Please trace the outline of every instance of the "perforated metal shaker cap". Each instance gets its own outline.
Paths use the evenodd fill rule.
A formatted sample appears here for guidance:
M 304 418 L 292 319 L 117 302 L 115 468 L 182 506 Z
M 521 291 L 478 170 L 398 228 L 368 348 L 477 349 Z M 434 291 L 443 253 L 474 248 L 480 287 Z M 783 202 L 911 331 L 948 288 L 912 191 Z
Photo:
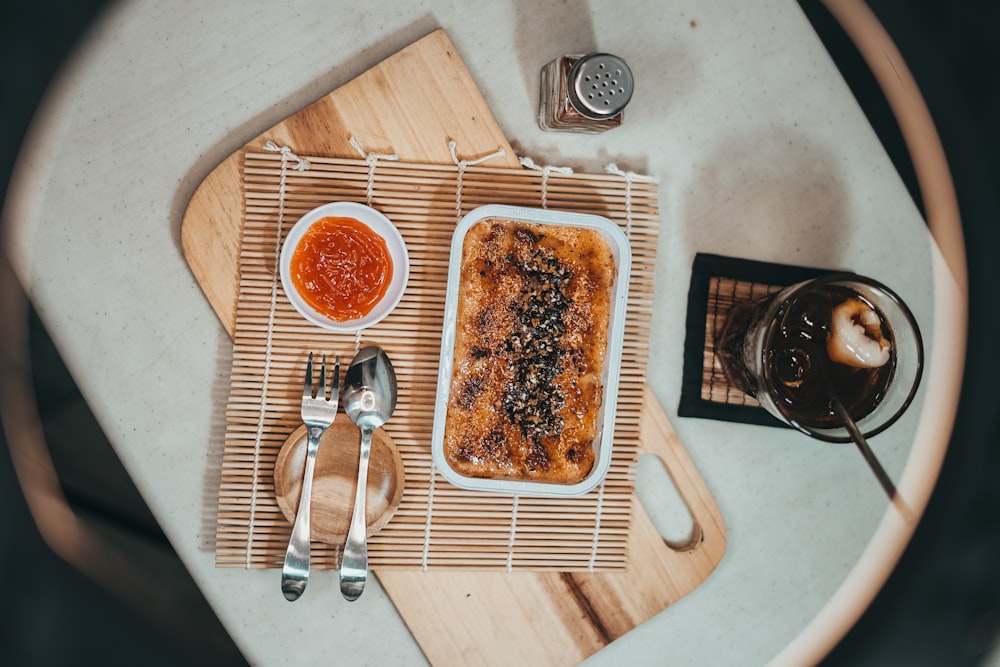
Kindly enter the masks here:
M 568 95 L 570 103 L 581 115 L 594 120 L 603 120 L 614 116 L 623 110 L 630 100 L 634 89 L 632 72 L 624 61 L 616 56 L 604 53 L 596 53 L 582 57 L 573 64 L 568 75 Z

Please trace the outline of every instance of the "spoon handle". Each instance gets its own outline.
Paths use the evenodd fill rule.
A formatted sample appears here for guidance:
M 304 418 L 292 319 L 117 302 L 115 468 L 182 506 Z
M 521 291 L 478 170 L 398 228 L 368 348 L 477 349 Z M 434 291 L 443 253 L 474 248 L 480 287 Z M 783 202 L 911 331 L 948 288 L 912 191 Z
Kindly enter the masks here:
M 297 600 L 305 590 L 310 570 L 310 524 L 311 490 L 314 473 L 316 454 L 323 429 L 309 426 L 305 467 L 298 507 L 292 532 L 286 552 L 282 573 L 281 587 L 284 597 L 291 602 Z
M 360 455 L 357 486 L 351 522 L 343 555 L 340 573 L 340 587 L 343 597 L 349 601 L 357 600 L 362 593 L 366 582 L 368 555 L 367 549 L 366 502 L 366 491 L 368 468 L 373 430 L 370 426 L 362 426 L 361 431 Z

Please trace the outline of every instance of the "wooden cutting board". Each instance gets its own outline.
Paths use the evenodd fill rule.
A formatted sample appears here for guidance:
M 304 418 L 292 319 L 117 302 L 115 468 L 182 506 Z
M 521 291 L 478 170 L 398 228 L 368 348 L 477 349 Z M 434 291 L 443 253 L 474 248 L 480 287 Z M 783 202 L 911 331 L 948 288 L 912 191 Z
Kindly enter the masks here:
M 707 578 L 721 560 L 726 544 L 725 528 L 718 508 L 652 393 L 647 388 L 642 430 L 642 447 L 661 460 L 693 518 L 694 534 L 684 547 L 667 546 L 638 501 L 631 530 L 629 567 L 623 572 L 602 574 L 384 570 L 376 574 L 431 663 L 522 664 L 575 664 L 685 596 Z M 368 153 L 395 153 L 403 161 L 452 164 L 448 141 L 455 141 L 460 158 L 471 159 L 503 149 L 504 155 L 490 159 L 488 166 L 520 168 L 519 162 L 444 30 L 437 30 L 253 139 L 213 170 L 193 195 L 182 222 L 182 248 L 190 268 L 231 337 L 234 333 L 243 202 L 241 166 L 246 150 L 259 151 L 268 140 L 291 147 L 297 154 L 360 157 L 350 142 L 352 135 Z

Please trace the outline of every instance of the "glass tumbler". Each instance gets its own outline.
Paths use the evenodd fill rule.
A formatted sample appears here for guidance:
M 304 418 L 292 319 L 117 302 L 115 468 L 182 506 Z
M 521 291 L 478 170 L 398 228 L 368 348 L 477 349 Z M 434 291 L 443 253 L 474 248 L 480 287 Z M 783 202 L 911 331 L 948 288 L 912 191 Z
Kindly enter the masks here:
M 852 438 L 837 411 L 835 401 L 840 401 L 865 438 L 879 434 L 895 422 L 911 403 L 919 385 L 923 366 L 923 346 L 919 328 L 909 308 L 895 292 L 874 279 L 847 273 L 829 274 L 790 286 L 763 299 L 734 305 L 715 341 L 715 351 L 728 382 L 753 397 L 773 416 L 813 437 L 829 442 L 852 442 Z

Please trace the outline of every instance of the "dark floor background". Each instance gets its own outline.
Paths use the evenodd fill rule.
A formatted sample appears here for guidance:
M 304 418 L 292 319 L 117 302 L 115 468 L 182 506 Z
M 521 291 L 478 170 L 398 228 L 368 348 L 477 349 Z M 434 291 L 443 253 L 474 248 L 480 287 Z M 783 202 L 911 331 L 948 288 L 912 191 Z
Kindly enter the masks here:
M 1000 53 L 1000 4 L 992 1 L 873 0 L 869 3 L 889 30 L 922 88 L 948 153 L 961 205 L 970 266 L 970 339 L 958 425 L 930 506 L 903 558 L 874 604 L 824 664 L 829 666 L 982 665 L 996 643 L 1000 620 L 1000 395 L 996 387 L 1000 357 L 991 347 L 1000 334 L 999 300 L 992 291 L 1000 282 Z M 56 398 L 40 415 L 68 496 L 78 512 L 154 572 L 172 594 L 158 604 L 167 618 L 143 618 L 54 555 L 39 538 L 14 475 L 4 441 L 0 453 L 0 665 L 245 665 L 132 487 L 36 318 L 31 319 L 32 362 L 41 391 Z M 97 0 L 60 0 L 48 2 L 3 2 L 0 18 L 0 183 L 7 184 L 21 139 L 44 88 L 84 28 L 105 3 Z M 918 202 L 919 196 L 903 144 L 889 110 L 862 60 L 820 3 L 804 0 L 800 3 L 827 46 Z M 179 613 L 187 616 L 188 623 L 170 622 Z
M 902 560 L 868 612 L 827 660 L 828 665 L 963 665 L 1000 664 L 995 648 L 1000 620 L 1000 393 L 997 389 L 1000 360 L 994 348 L 1000 327 L 996 289 L 1000 279 L 1000 136 L 1000 4 L 990 1 L 910 1 L 872 0 L 868 2 L 897 44 L 922 90 L 946 150 L 961 209 L 969 264 L 970 306 L 968 353 L 957 424 L 932 501 Z M 833 21 L 817 3 L 801 1 L 915 197 L 920 202 L 913 173 L 893 118 L 866 68 Z

